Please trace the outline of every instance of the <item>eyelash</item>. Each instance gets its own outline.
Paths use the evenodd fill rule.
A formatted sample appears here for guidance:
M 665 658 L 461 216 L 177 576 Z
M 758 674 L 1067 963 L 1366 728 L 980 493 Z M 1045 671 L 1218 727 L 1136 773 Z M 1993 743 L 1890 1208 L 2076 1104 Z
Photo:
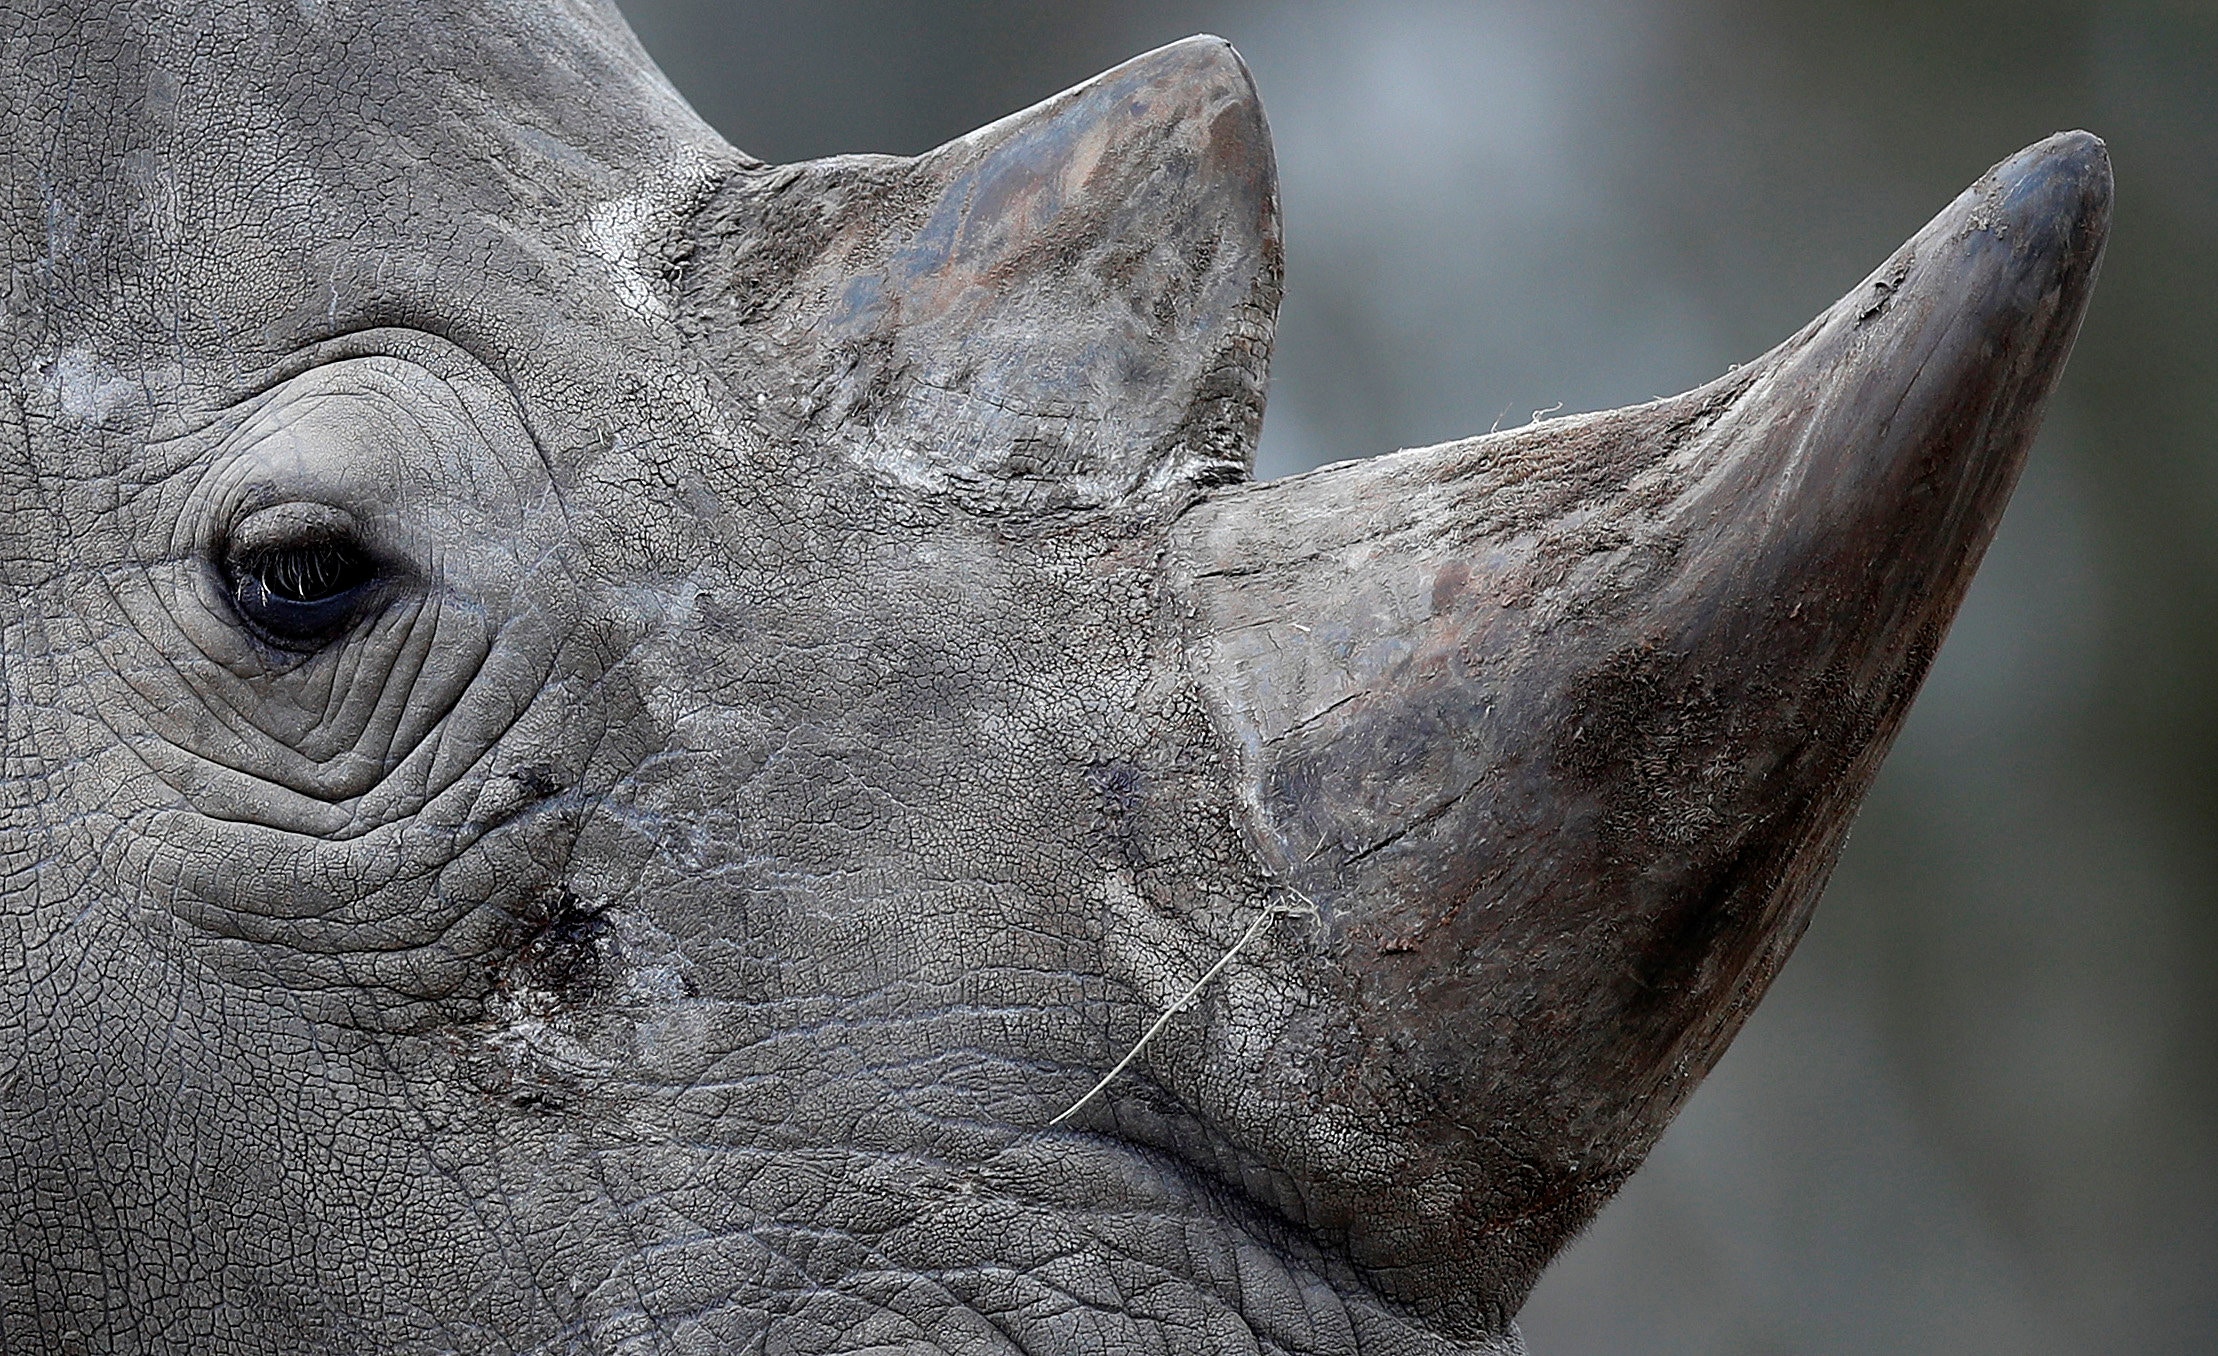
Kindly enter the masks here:
M 245 561 L 245 572 L 254 577 L 273 595 L 289 601 L 307 603 L 326 601 L 366 581 L 372 572 L 367 563 L 354 554 L 332 543 L 319 543 L 312 546 L 281 548 L 259 554 Z
M 372 598 L 380 574 L 374 562 L 352 542 L 329 540 L 265 548 L 234 556 L 227 567 L 235 609 L 248 626 L 281 648 L 311 650 L 333 639 L 360 615 Z

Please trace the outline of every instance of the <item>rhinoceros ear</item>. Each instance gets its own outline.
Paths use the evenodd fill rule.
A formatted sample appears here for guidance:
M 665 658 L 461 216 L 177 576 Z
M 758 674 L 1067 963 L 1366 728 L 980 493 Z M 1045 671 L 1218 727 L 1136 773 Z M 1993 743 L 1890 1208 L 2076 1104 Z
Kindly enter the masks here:
M 787 437 L 804 433 L 893 478 L 986 512 L 1072 511 L 1246 477 L 1259 424 L 1282 269 L 1275 168 L 1267 129 L 1246 67 L 1222 39 L 1195 37 L 1137 58 L 1085 84 L 914 159 L 851 156 L 735 174 L 691 221 L 679 263 L 680 323 Z

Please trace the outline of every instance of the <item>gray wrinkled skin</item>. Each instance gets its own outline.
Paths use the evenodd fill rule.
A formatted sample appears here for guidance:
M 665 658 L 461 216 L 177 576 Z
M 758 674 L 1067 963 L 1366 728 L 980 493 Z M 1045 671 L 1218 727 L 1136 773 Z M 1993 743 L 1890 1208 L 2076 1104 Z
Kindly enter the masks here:
M 0 18 L 0 559 L 0 1200 L 0 1351 L 39 1352 L 1518 1352 L 1513 1314 L 1541 1268 L 1637 1165 L 1784 960 L 2003 507 L 2092 285 L 2110 201 L 2101 143 L 2064 134 L 2001 164 L 1852 294 L 1777 351 L 1685 397 L 1247 486 L 1281 270 L 1270 141 L 1244 68 L 1214 39 L 1179 43 L 929 155 L 763 167 L 698 123 L 599 0 L 12 0 Z M 1097 1100 L 1050 1126 L 1263 917 L 1249 944 Z

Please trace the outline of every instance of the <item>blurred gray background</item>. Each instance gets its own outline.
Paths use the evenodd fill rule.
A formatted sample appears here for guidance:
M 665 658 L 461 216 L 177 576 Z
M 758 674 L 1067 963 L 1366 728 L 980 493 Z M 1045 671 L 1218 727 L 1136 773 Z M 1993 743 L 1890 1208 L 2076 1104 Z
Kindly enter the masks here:
M 859 150 L 913 153 L 1055 92 L 1142 50 L 1199 30 L 1228 36 L 1252 64 L 1278 141 L 1289 270 L 1262 455 L 1262 475 L 1683 390 L 1765 350 L 1846 290 L 1992 162 L 2052 131 L 2083 125 L 2110 141 L 2119 187 L 2112 245 L 2078 351 L 2003 530 L 1862 819 L 1817 921 L 1750 1026 L 1633 1183 L 1543 1282 L 1522 1319 L 1535 1354 L 2218 1352 L 2218 11 L 2206 5 L 1934 0 L 1912 3 L 1279 4 L 1157 0 L 1052 4 L 620 0 L 644 42 L 704 116 L 738 146 L 772 161 Z

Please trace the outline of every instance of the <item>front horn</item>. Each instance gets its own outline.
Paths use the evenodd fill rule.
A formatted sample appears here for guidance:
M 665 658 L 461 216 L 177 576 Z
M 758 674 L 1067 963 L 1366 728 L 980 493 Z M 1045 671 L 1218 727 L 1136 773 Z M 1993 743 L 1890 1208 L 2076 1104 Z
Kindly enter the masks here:
M 1269 866 L 1317 906 L 1349 1019 L 1330 1053 L 1354 1111 L 1398 1127 L 1412 1149 L 1399 1182 L 1334 1193 L 1329 1165 L 1310 1176 L 1312 1223 L 1344 1227 L 1355 1257 L 1389 1291 L 1433 1309 L 1460 1291 L 1504 1306 L 1629 1174 L 1741 1025 L 1802 931 L 1852 820 L 1992 536 L 2077 330 L 2106 238 L 2112 181 L 2102 142 L 2078 132 L 2054 136 L 1994 168 L 1844 299 L 1768 355 L 1684 396 L 1218 492 L 1179 521 L 1173 550 L 1195 637 L 1191 662 L 1240 748 L 1250 830 Z

